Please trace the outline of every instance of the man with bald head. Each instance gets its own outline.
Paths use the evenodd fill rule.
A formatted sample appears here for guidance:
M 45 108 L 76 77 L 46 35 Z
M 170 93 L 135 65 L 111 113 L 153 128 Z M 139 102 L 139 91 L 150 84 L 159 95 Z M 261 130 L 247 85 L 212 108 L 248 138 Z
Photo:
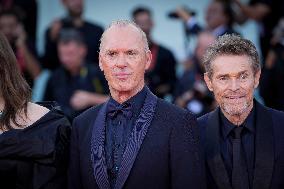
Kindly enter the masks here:
M 124 188 L 128 189 L 185 188 L 205 188 L 204 163 L 200 152 L 198 130 L 195 117 L 189 112 L 174 106 L 158 98 L 145 86 L 144 79 L 145 70 L 149 67 L 152 58 L 145 33 L 131 21 L 117 21 L 112 23 L 102 36 L 99 57 L 99 64 L 108 82 L 111 98 L 105 103 L 99 106 L 91 108 L 76 118 L 73 123 L 70 158 L 69 189 L 119 189 Z

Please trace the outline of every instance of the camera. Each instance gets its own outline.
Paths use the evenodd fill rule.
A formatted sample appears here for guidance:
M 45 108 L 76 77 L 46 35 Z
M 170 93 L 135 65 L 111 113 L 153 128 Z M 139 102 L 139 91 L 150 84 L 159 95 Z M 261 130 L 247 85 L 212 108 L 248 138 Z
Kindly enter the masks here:
M 179 19 L 180 18 L 176 12 L 177 11 L 172 11 L 168 13 L 168 17 L 174 19 Z M 185 6 L 183 6 L 183 8 L 189 15 L 194 16 L 196 15 L 196 12 L 192 10 Z

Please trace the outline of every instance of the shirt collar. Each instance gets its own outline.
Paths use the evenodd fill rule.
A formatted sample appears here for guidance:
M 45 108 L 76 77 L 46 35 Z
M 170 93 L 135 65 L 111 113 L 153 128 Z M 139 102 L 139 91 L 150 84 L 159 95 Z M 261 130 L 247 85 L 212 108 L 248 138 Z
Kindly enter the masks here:
M 111 97 L 110 100 L 111 102 L 117 106 L 120 106 L 124 104 L 130 104 L 132 109 L 132 112 L 135 117 L 139 114 L 142 107 L 144 103 L 146 97 L 147 91 L 147 89 L 145 85 L 138 93 L 126 101 L 121 104 L 119 103 Z
M 220 109 L 220 119 L 222 123 L 221 126 L 222 126 L 221 133 L 224 139 L 228 137 L 231 132 L 236 126 L 227 119 L 224 115 Z M 253 133 L 254 133 L 255 129 L 254 117 L 255 113 L 255 107 L 253 107 L 253 108 L 246 119 L 242 125 L 249 131 Z

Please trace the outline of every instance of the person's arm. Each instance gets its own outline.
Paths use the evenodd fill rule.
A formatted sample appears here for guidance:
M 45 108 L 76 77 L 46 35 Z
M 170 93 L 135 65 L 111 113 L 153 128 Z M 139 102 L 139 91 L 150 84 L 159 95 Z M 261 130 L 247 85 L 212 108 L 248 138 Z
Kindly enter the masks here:
M 176 9 L 176 13 L 179 17 L 180 18 L 185 22 L 188 22 L 192 17 L 183 7 L 179 7 Z
M 89 107 L 92 106 L 96 105 L 101 104 L 108 100 L 108 95 L 101 94 L 97 93 L 80 90 L 76 90 L 78 91 L 75 91 L 70 100 L 70 103 L 72 107 L 76 110 L 81 110 Z
M 200 143 L 199 130 L 197 124 L 196 118 L 190 113 L 186 113 L 183 118 L 183 122 L 178 125 L 173 126 L 171 134 L 170 143 L 170 155 L 171 163 L 170 167 L 171 171 L 171 177 L 172 189 L 180 189 L 188 187 L 198 189 L 205 189 L 206 185 L 205 164 Z
M 264 66 L 267 70 L 268 68 L 268 70 L 273 68 L 277 59 L 277 56 L 274 50 L 275 49 L 271 49 L 271 51 L 270 49 L 267 55 Z
M 33 79 L 37 79 L 35 78 L 40 74 L 41 70 L 40 64 L 39 63 L 32 53 L 30 51 L 26 43 L 26 37 L 27 39 L 26 33 L 22 25 L 19 25 L 16 32 L 18 37 L 16 43 L 16 44 L 18 51 L 20 51 L 24 59 L 24 61 L 26 65 L 27 72 L 31 75 Z
M 252 20 L 260 21 L 268 14 L 272 11 L 270 7 L 266 4 L 260 2 L 253 5 L 247 5 L 243 3 L 239 0 L 234 0 L 235 3 L 239 8 L 242 14 L 242 16 L 245 16 L 247 18 L 254 19 Z
M 178 16 L 185 24 L 188 32 L 194 34 L 198 34 L 202 29 L 202 28 L 198 23 L 195 17 L 191 15 L 182 7 L 178 7 L 176 10 L 176 13 Z

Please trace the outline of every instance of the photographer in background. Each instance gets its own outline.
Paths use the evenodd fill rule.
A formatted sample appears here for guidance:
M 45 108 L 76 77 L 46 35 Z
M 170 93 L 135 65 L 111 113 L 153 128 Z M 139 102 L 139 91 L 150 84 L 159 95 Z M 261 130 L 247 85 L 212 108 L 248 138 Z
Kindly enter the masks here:
M 192 13 L 187 10 L 187 8 L 181 7 L 177 8 L 174 13 L 176 13 L 168 15 L 171 16 L 176 15 L 176 17 L 184 21 L 186 25 L 187 34 L 197 34 L 201 31 L 205 30 L 209 32 L 210 32 L 216 36 L 220 36 L 224 34 L 228 34 L 237 33 L 233 28 L 234 19 L 233 12 L 232 10 L 230 1 L 224 0 L 212 0 L 208 6 L 207 8 L 205 17 L 206 25 L 204 28 L 200 26 Z
M 270 48 L 271 44 L 271 39 L 273 35 L 273 30 L 277 24 L 279 22 L 280 18 L 284 16 L 284 1 L 282 0 L 249 0 L 248 4 L 246 4 L 239 0 L 232 0 L 235 4 L 238 11 L 238 14 L 236 14 L 236 18 L 239 24 L 240 24 L 244 23 L 247 19 L 251 19 L 257 22 L 258 26 L 259 36 L 259 40 L 261 48 L 261 52 L 264 59 L 265 59 Z
M 260 85 L 260 93 L 263 98 L 266 105 L 272 108 L 279 110 L 284 111 L 284 88 L 282 87 L 284 80 L 284 16 L 279 22 L 277 26 L 274 28 L 271 43 L 270 41 L 271 46 L 266 57 L 264 66 L 262 69 L 262 75 Z
M 87 60 L 92 63 L 98 64 L 98 60 L 99 42 L 101 36 L 104 30 L 99 26 L 95 24 L 89 22 L 83 19 L 84 3 L 84 0 L 61 0 L 64 6 L 67 10 L 68 14 L 66 17 L 59 19 L 53 21 L 51 25 L 47 30 L 45 34 L 45 53 L 42 61 L 45 68 L 53 70 L 57 68 L 60 64 L 56 48 L 57 44 L 57 40 L 59 35 L 60 30 L 65 28 L 74 28 L 80 31 L 84 36 L 88 50 L 86 57 Z
M 0 0 L 0 11 L 14 9 L 16 10 L 19 17 L 20 17 L 25 29 L 25 30 L 28 35 L 29 41 L 34 47 L 36 43 L 36 34 L 37 26 L 38 4 L 38 0 Z
M 2 32 L 8 40 L 16 56 L 18 65 L 22 74 L 28 82 L 31 88 L 34 81 L 41 72 L 40 64 L 38 62 L 36 58 L 36 53 L 35 48 L 32 41 L 30 41 L 28 37 L 22 22 L 18 16 L 17 12 L 14 9 L 4 10 L 0 12 L 0 32 Z
M 149 45 L 152 55 L 152 59 L 151 64 L 148 70 L 146 70 L 145 79 L 148 86 L 154 94 L 161 98 L 165 98 L 167 94 L 171 96 L 174 90 L 174 86 L 176 81 L 176 61 L 174 56 L 170 50 L 153 41 L 151 34 L 152 29 L 154 25 L 152 18 L 152 14 L 149 8 L 143 7 L 137 7 L 132 13 L 132 17 L 134 22 L 145 32 Z
M 57 49 L 61 65 L 52 74 L 48 82 L 45 92 L 44 101 L 57 101 L 64 113 L 69 119 L 71 121 L 83 111 L 92 106 L 100 104 L 104 102 L 108 99 L 108 86 L 103 74 L 100 70 L 98 65 L 89 63 L 85 58 L 87 50 L 86 41 L 83 35 L 78 30 L 72 29 L 63 29 L 59 32 Z
M 209 46 L 211 44 L 215 41 L 216 37 L 212 33 L 206 32 L 199 32 L 197 39 L 197 44 L 195 48 L 193 56 L 187 59 L 184 64 L 185 65 L 184 70 L 182 77 L 178 80 L 175 91 L 175 104 L 181 107 L 189 110 L 196 114 L 198 117 L 214 109 L 215 107 L 215 101 L 213 96 L 207 88 L 203 78 L 204 71 L 204 67 L 202 64 L 202 57 L 206 50 Z

